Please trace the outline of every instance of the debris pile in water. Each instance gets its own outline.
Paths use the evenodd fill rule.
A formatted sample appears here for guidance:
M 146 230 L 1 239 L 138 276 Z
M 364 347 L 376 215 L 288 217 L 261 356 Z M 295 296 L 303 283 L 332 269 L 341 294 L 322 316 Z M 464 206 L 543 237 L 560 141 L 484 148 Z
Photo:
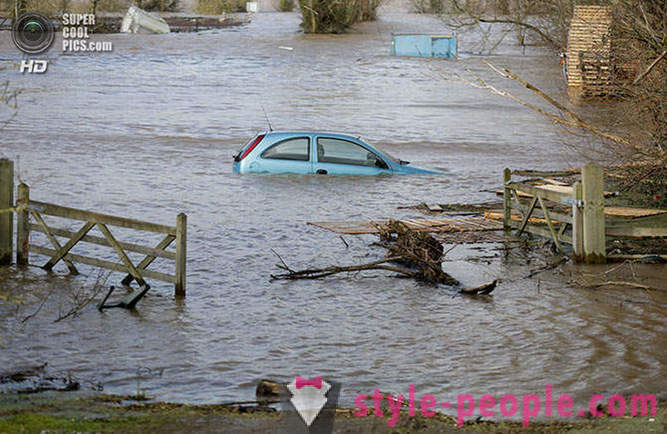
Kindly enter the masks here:
M 380 242 L 375 244 L 388 250 L 387 255 L 382 259 L 370 263 L 346 266 L 336 266 L 314 269 L 294 270 L 290 268 L 280 256 L 276 253 L 282 263 L 276 265 L 286 273 L 271 275 L 273 280 L 317 279 L 339 273 L 369 270 L 380 270 L 391 271 L 403 276 L 435 284 L 443 284 L 456 287 L 460 286 L 459 281 L 442 270 L 442 262 L 446 254 L 441 243 L 429 234 L 412 229 L 400 221 L 390 220 L 386 223 L 377 225 L 380 237 Z M 474 288 L 460 289 L 461 293 L 470 295 L 483 294 L 488 294 L 496 288 L 497 280 Z

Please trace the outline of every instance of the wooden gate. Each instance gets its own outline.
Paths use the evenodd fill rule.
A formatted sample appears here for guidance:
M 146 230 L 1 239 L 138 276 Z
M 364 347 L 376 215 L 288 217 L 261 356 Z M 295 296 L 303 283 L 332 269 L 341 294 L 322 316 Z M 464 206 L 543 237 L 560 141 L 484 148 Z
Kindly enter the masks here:
M 23 183 L 18 186 L 17 202 L 17 231 L 16 235 L 17 253 L 16 262 L 20 267 L 29 264 L 29 252 L 48 256 L 49 260 L 41 266 L 48 271 L 61 261 L 65 262 L 71 274 L 78 274 L 77 263 L 128 273 L 121 282 L 128 286 L 134 279 L 142 287 L 149 287 L 144 278 L 154 279 L 174 284 L 176 297 L 186 296 L 186 238 L 187 216 L 182 213 L 177 216 L 176 226 L 169 226 L 82 210 L 39 201 L 30 200 L 29 187 Z M 110 226 L 125 228 L 155 233 L 164 234 L 164 238 L 153 248 L 133 243 L 118 241 L 111 231 Z M 121 259 L 120 263 L 87 256 L 70 253 L 71 249 L 81 242 L 111 247 Z M 83 223 L 77 231 L 73 231 L 48 226 L 44 220 L 45 215 L 69 219 Z M 157 258 L 165 258 L 175 261 L 174 275 L 146 269 Z M 30 239 L 30 231 L 44 233 L 52 246 L 48 247 L 31 244 Z M 128 251 L 146 255 L 137 265 L 127 256 Z M 95 226 L 102 233 L 103 237 L 88 234 Z M 63 237 L 68 239 L 65 244 L 61 244 L 56 237 Z M 166 249 L 175 242 L 175 251 Z
M 605 206 L 603 186 L 603 169 L 595 164 L 587 164 L 581 168 L 581 182 L 577 181 L 572 185 L 558 184 L 533 185 L 511 181 L 512 170 L 508 169 L 504 170 L 504 214 L 503 219 L 506 232 L 516 229 L 516 235 L 528 232 L 553 239 L 558 250 L 562 252 L 562 243 L 566 242 L 572 245 L 575 260 L 591 263 L 601 263 L 607 261 L 606 248 L 607 236 L 620 238 L 667 237 L 667 209 L 648 209 Z M 521 217 L 519 221 L 514 221 L 513 209 L 519 210 Z M 625 254 L 613 258 L 624 259 Z

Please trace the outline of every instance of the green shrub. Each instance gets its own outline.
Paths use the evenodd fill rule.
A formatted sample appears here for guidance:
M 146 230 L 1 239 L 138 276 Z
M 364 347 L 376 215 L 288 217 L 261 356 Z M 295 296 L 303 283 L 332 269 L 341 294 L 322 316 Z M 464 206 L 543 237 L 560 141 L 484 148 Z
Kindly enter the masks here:
M 237 12 L 245 12 L 245 0 L 197 0 L 197 12 L 209 15 L 220 15 L 224 13 Z
M 147 11 L 173 12 L 179 10 L 179 0 L 136 0 L 137 7 Z
M 342 33 L 350 26 L 356 22 L 374 20 L 376 17 L 376 10 L 383 0 L 299 0 L 299 5 L 302 15 L 302 27 L 306 33 Z
M 294 7 L 295 7 L 294 0 L 280 0 L 279 6 L 278 7 L 279 11 L 284 12 L 289 12 L 293 11 Z

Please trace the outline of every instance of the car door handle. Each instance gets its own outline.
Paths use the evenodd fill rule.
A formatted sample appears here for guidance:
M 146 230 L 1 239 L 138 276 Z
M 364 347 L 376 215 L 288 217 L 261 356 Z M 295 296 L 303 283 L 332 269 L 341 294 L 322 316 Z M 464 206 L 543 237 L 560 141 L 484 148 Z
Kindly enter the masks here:
M 328 173 L 327 170 L 322 169 L 318 169 L 316 172 L 316 174 L 326 174 Z

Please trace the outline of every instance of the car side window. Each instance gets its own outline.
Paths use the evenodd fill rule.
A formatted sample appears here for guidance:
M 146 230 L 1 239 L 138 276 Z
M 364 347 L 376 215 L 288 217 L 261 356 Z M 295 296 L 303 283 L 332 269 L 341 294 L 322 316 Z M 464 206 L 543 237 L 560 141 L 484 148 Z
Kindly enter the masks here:
M 319 137 L 317 141 L 318 162 L 355 165 L 367 166 L 374 167 L 387 168 L 386 163 L 378 156 L 374 153 L 355 143 L 342 139 Z
M 300 138 L 287 139 L 272 146 L 265 150 L 261 155 L 262 158 L 267 159 L 296 160 L 297 161 L 310 161 L 310 143 L 308 138 L 302 137 Z

